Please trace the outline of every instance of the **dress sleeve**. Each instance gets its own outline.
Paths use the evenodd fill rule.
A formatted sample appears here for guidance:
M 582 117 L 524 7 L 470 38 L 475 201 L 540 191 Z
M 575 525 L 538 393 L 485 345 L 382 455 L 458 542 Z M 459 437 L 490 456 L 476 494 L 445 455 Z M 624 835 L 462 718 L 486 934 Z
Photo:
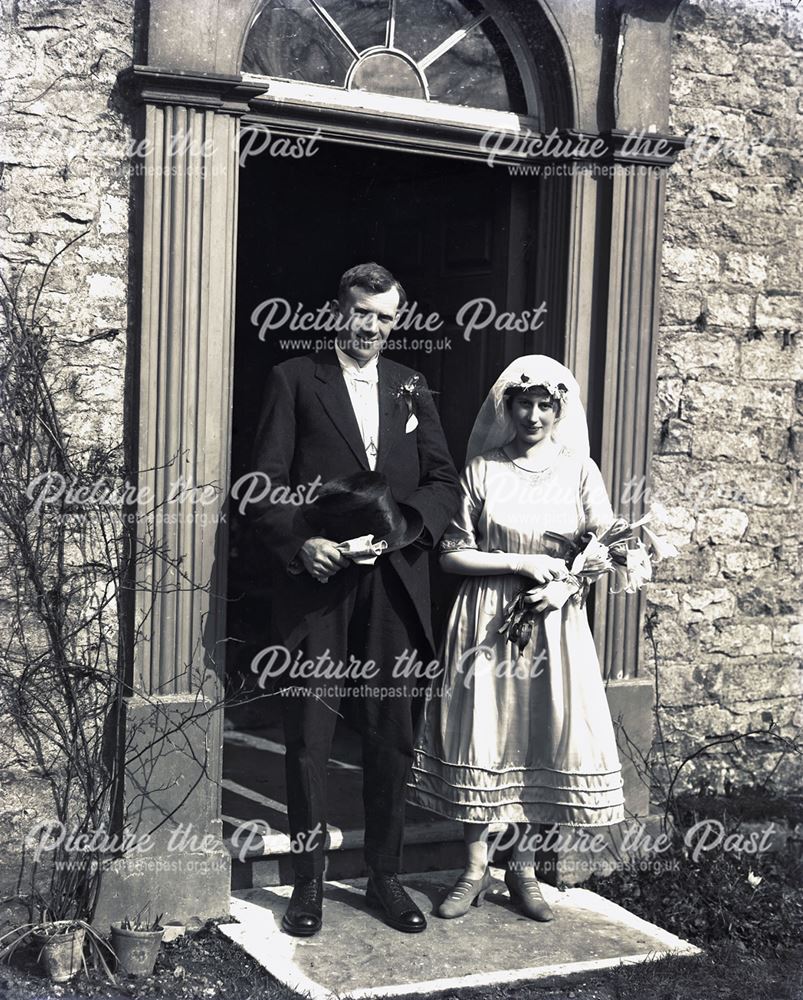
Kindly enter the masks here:
M 581 497 L 585 521 L 584 530 L 594 532 L 598 535 L 612 523 L 615 518 L 600 470 L 593 459 L 589 458 L 584 461 L 581 476 Z
M 464 549 L 478 549 L 477 528 L 484 503 L 484 477 L 483 472 L 484 464 L 482 458 L 478 456 L 470 462 L 463 471 L 460 477 L 461 498 L 459 507 L 441 541 L 439 547 L 441 553 Z

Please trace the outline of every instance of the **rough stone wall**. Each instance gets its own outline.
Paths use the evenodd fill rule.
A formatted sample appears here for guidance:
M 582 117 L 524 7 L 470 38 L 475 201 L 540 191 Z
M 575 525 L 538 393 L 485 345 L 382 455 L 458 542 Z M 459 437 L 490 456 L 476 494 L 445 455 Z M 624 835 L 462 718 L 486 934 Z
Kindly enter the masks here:
M 120 89 L 118 75 L 133 63 L 134 5 L 128 0 L 2 0 L 0 7 L 0 61 L 3 66 L 0 142 L 0 273 L 10 285 L 19 281 L 21 305 L 30 307 L 46 263 L 80 233 L 81 237 L 53 263 L 36 314 L 53 341 L 46 363 L 72 448 L 113 447 L 122 440 L 124 382 L 129 309 L 130 108 Z M 1 897 L 16 873 L 3 856 L 18 854 L 24 835 L 36 820 L 52 813 L 47 783 L 27 769 L 24 747 L 15 754 L 6 749 L 0 762 Z M 0 609 L 8 610 L 10 595 L 0 590 Z M 2 561 L 8 555 L 0 552 L 0 580 L 6 579 Z
M 800 512 L 796 481 L 803 453 L 803 394 L 800 274 L 801 242 L 801 92 L 797 85 L 803 21 L 793 2 L 699 0 L 681 6 L 674 36 L 671 132 L 701 136 L 682 153 L 669 178 L 664 242 L 658 397 L 655 426 L 654 498 L 665 506 L 673 540 L 683 545 L 679 559 L 661 566 L 649 600 L 657 618 L 658 661 L 663 729 L 671 755 L 684 755 L 718 736 L 767 728 L 772 721 L 790 738 L 801 721 L 799 524 Z M 721 788 L 727 780 L 742 786 L 772 778 L 781 791 L 799 787 L 800 761 L 780 754 L 772 738 L 756 736 L 702 757 L 687 768 L 685 785 Z M 722 141 L 705 143 L 704 135 L 718 136 Z

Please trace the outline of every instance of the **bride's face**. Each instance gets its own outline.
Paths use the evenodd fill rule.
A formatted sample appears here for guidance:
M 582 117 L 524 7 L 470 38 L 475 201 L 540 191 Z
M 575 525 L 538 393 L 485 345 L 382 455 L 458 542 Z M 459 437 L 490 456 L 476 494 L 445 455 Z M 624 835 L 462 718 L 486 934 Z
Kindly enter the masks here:
M 543 440 L 550 438 L 556 417 L 555 404 L 551 397 L 545 392 L 533 392 L 517 394 L 512 400 L 510 409 L 511 416 L 517 438 L 521 444 L 528 446 L 538 443 Z

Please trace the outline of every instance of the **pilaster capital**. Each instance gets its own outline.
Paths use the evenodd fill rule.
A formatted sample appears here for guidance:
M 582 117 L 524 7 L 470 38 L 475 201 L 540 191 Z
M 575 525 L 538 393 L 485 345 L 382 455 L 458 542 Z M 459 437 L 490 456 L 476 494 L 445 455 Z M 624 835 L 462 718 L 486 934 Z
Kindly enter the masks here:
M 684 0 L 614 0 L 614 8 L 618 14 L 632 16 L 647 21 L 671 21 Z
M 609 161 L 621 164 L 629 164 L 669 168 L 675 162 L 680 151 L 686 147 L 686 137 L 665 133 L 648 131 L 642 128 L 638 130 L 634 129 L 614 129 L 603 133 L 609 152 Z
M 264 86 L 244 81 L 241 75 L 217 74 L 201 74 L 164 70 L 154 66 L 134 65 L 133 73 L 140 99 L 143 103 L 160 105 L 171 104 L 210 110 L 239 116 L 249 112 L 249 100 L 264 90 Z

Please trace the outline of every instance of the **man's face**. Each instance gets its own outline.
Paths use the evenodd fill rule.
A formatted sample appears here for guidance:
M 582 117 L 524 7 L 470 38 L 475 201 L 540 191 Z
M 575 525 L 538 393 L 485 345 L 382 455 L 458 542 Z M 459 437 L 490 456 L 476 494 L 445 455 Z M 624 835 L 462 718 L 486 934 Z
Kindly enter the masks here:
M 377 356 L 384 347 L 393 328 L 399 305 L 400 296 L 398 289 L 394 287 L 384 292 L 371 292 L 355 285 L 347 290 L 344 300 L 338 307 L 345 324 L 338 336 L 338 343 L 341 349 L 360 364 L 364 365 Z

